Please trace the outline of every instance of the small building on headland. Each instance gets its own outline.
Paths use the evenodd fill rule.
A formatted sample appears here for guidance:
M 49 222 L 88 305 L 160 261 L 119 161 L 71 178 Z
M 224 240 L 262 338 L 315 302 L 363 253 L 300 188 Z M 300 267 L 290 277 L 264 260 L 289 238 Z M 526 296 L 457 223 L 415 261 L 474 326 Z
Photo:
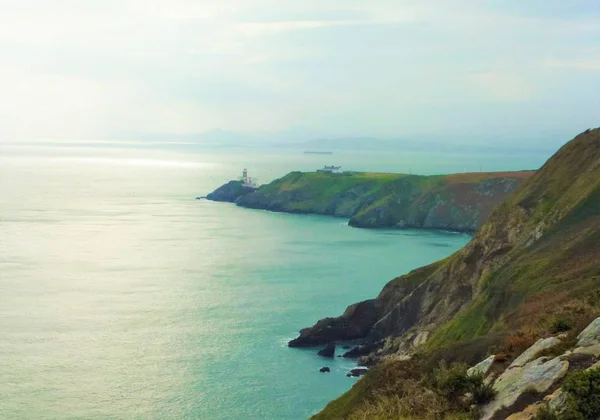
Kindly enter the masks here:
M 248 171 L 245 167 L 242 174 L 242 176 L 237 180 L 241 181 L 242 185 L 243 186 L 247 188 L 251 188 L 255 189 L 258 188 L 258 184 L 257 184 L 256 180 L 248 176 Z
M 323 169 L 318 169 L 317 172 L 322 173 L 340 173 L 341 171 L 341 166 L 327 166 L 327 165 L 322 168 Z

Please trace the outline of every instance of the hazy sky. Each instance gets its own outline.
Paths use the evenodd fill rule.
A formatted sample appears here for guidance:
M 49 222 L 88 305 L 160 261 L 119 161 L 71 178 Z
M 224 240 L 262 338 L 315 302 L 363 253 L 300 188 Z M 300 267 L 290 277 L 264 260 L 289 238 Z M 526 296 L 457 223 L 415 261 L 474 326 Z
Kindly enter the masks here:
M 310 0 L 294 1 L 272 0 L 0 0 L 0 141 L 42 137 L 106 138 L 127 131 L 189 133 L 219 128 L 245 132 L 266 132 L 298 127 L 327 136 L 427 137 L 444 135 L 450 138 L 513 138 L 559 133 L 573 134 L 591 126 L 600 126 L 600 1 L 596 0 L 370 0 Z

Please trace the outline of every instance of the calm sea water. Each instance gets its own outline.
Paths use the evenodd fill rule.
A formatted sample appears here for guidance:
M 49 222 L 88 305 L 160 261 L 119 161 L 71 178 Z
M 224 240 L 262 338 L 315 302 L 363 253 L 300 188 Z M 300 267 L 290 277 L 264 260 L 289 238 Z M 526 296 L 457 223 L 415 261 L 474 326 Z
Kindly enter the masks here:
M 353 363 L 337 358 L 332 361 L 319 358 L 314 350 L 288 349 L 285 342 L 321 317 L 340 314 L 349 303 L 375 296 L 388 279 L 449 255 L 467 242 L 468 236 L 428 231 L 373 231 L 348 228 L 344 219 L 278 214 L 237 208 L 233 205 L 193 200 L 234 176 L 246 165 L 265 182 L 292 169 L 308 169 L 328 163 L 330 156 L 306 156 L 264 151 L 170 151 L 139 148 L 0 147 L 0 419 L 302 419 L 314 413 L 354 384 L 345 374 Z M 435 173 L 477 168 L 482 159 L 347 155 L 336 157 L 336 162 L 359 169 L 404 171 L 409 164 L 415 172 Z M 522 161 L 489 159 L 489 169 L 519 169 L 540 163 L 525 156 Z M 331 366 L 332 374 L 318 373 L 321 366 Z

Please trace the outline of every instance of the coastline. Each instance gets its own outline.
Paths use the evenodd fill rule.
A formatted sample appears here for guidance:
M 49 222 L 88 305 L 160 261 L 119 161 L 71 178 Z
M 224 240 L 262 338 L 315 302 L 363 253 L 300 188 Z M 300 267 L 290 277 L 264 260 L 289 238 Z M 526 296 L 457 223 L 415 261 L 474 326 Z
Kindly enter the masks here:
M 425 229 L 470 234 L 474 233 L 505 198 L 519 188 L 522 183 L 533 175 L 535 171 L 518 171 L 520 172 L 474 173 L 426 176 L 384 173 L 333 173 L 293 172 L 257 188 L 248 188 L 238 181 L 230 181 L 206 196 L 208 200 L 234 203 L 241 207 L 285 213 L 324 215 L 348 219 L 348 224 L 353 227 L 372 229 Z

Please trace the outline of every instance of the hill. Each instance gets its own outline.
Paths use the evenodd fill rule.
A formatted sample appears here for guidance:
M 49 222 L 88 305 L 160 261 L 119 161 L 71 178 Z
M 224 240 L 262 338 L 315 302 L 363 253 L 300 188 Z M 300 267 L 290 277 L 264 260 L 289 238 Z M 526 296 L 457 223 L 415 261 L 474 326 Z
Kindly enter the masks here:
M 387 284 L 375 299 L 350 306 L 343 316 L 321 320 L 313 327 L 302 330 L 300 337 L 290 342 L 290 346 L 308 346 L 342 339 L 364 337 L 367 343 L 361 363 L 369 365 L 382 364 L 357 383 L 351 391 L 329 405 L 317 418 L 346 418 L 366 411 L 376 396 L 388 389 L 399 389 L 400 379 L 421 383 L 430 372 L 433 359 L 462 360 L 471 363 L 495 350 L 501 349 L 505 360 L 516 357 L 524 344 L 556 332 L 558 320 L 578 332 L 600 311 L 600 128 L 584 132 L 561 148 L 545 165 L 499 206 L 466 246 L 448 258 L 400 277 Z M 413 356 L 412 370 L 399 361 Z M 424 358 L 430 361 L 424 365 L 415 362 Z
M 379 173 L 345 173 L 293 172 L 264 186 L 251 193 L 239 189 L 237 185 L 227 184 L 208 196 L 209 199 L 225 197 L 239 206 L 280 212 L 317 214 L 348 218 L 351 226 L 366 228 L 422 228 L 472 232 L 480 226 L 497 206 L 525 180 L 534 175 L 530 170 L 521 172 L 473 173 L 431 176 Z

